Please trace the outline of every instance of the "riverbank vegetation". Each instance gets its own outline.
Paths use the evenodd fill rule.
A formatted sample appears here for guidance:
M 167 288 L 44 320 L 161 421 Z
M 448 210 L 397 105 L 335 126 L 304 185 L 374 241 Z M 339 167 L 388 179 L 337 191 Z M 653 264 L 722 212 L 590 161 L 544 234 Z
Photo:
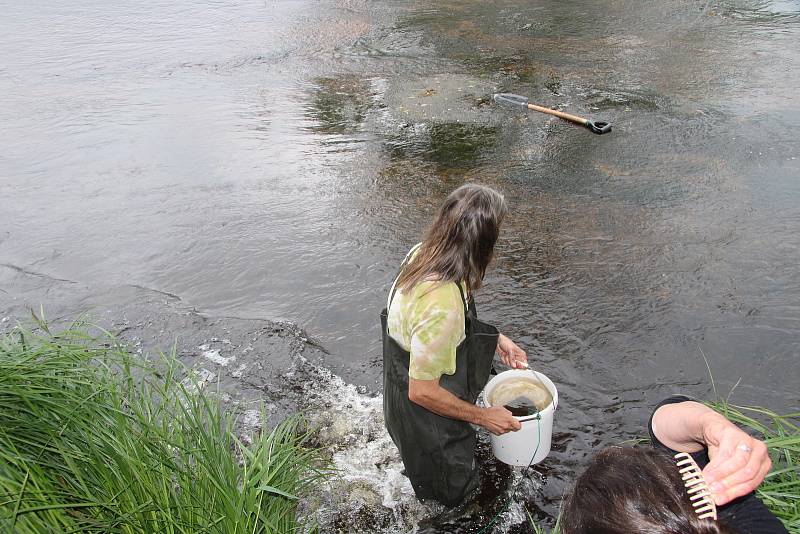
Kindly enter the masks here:
M 234 416 L 224 410 L 216 396 L 201 389 L 174 358 L 166 356 L 156 361 L 144 361 L 130 354 L 110 336 L 91 337 L 80 327 L 51 335 L 40 322 L 41 336 L 20 329 L 0 337 L 0 531 L 25 534 L 42 532 L 177 533 L 242 533 L 289 532 L 308 526 L 297 523 L 297 502 L 330 472 L 320 453 L 304 445 L 305 437 L 296 418 L 291 418 L 272 429 L 241 437 L 236 434 Z M 773 467 L 757 494 L 793 534 L 800 534 L 800 414 L 779 415 L 766 409 L 736 406 L 722 401 L 709 404 L 733 421 L 764 438 L 773 460 Z M 530 519 L 533 532 L 548 532 Z
M 160 533 L 276 533 L 293 531 L 299 526 L 296 517 L 296 501 L 327 472 L 317 452 L 304 446 L 297 419 L 289 419 L 275 428 L 241 439 L 234 431 L 235 419 L 223 410 L 216 396 L 203 392 L 174 358 L 165 357 L 155 363 L 137 360 L 108 336 L 92 338 L 76 327 L 54 335 L 46 332 L 38 337 L 19 329 L 0 338 L 0 531 L 24 534 L 46 532 Z

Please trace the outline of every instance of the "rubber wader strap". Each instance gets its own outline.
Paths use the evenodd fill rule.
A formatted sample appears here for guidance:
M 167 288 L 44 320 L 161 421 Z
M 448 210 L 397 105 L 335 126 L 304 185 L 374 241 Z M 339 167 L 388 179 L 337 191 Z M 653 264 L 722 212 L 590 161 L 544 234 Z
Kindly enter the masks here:
M 464 310 L 465 317 L 468 315 L 469 311 L 468 305 L 462 287 L 461 283 L 455 283 L 459 291 L 463 306 Z M 396 286 L 397 279 L 396 279 L 392 286 L 391 291 L 387 303 L 387 314 L 392 302 L 395 295 L 397 289 Z
M 389 296 L 386 307 L 387 313 L 390 308 L 392 302 L 397 289 L 396 284 L 404 266 L 407 264 L 414 252 L 418 250 L 422 243 L 418 243 L 408 252 L 400 266 L 398 273 L 393 282 L 391 287 Z
M 468 308 L 467 302 L 463 291 L 461 283 L 456 283 L 457 286 L 461 297 L 462 303 L 464 307 L 464 311 L 465 317 L 467 316 L 469 311 Z
M 392 302 L 397 290 L 396 285 L 403 268 L 408 262 L 413 254 L 418 250 L 422 243 L 418 243 L 409 251 L 400 266 L 399 271 L 391 287 L 389 297 L 388 297 L 386 309 L 388 314 Z M 465 319 L 469 314 L 469 309 L 461 283 L 456 283 L 462 301 Z M 466 327 L 465 332 L 466 334 Z

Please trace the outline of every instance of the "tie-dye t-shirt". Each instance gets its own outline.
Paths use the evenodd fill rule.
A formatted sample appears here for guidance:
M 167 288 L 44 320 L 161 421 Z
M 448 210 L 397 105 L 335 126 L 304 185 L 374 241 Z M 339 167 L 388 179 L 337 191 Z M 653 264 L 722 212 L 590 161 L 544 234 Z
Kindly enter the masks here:
M 465 337 L 465 320 L 463 302 L 457 286 L 452 282 L 444 283 L 432 281 L 424 281 L 406 291 L 397 290 L 388 311 L 388 334 L 404 349 L 410 352 L 409 373 L 410 378 L 421 380 L 437 380 L 443 374 L 452 375 L 456 368 L 456 348 Z

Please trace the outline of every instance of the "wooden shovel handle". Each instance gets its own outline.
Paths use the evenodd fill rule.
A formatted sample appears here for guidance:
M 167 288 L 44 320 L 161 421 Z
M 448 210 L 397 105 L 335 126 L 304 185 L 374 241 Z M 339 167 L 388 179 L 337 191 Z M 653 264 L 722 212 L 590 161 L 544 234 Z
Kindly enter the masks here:
M 559 111 L 544 107 L 529 103 L 526 105 L 529 109 L 548 114 L 573 122 L 580 125 L 586 126 L 589 121 L 586 119 L 573 115 Z

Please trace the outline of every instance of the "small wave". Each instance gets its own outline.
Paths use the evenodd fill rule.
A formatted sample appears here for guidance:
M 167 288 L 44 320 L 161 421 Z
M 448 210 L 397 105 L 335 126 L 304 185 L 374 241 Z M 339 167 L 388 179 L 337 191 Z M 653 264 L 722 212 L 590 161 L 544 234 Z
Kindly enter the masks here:
M 381 395 L 369 395 L 365 389 L 348 383 L 327 369 L 312 363 L 302 356 L 297 355 L 294 368 L 284 376 L 290 387 L 304 397 L 305 415 L 314 429 L 313 445 L 329 451 L 336 475 L 321 487 L 317 493 L 304 501 L 300 512 L 323 532 L 394 532 L 415 530 L 421 520 L 441 512 L 443 508 L 436 504 L 422 504 L 415 496 L 409 480 L 402 473 L 403 465 L 396 448 L 384 427 Z
M 481 487 L 459 507 L 448 509 L 435 502 L 421 502 L 416 498 L 409 480 L 403 473 L 403 465 L 396 447 L 385 429 L 381 395 L 368 393 L 365 388 L 350 384 L 329 370 L 297 354 L 293 369 L 283 376 L 289 388 L 303 398 L 304 413 L 315 430 L 311 444 L 328 452 L 336 474 L 310 497 L 304 500 L 300 508 L 302 518 L 322 532 L 412 532 L 427 533 L 431 532 L 476 531 L 496 518 L 495 531 L 502 532 L 527 521 L 526 507 L 532 506 L 541 487 L 540 477 L 503 465 L 492 456 L 487 435 L 480 433 L 477 454 L 481 470 Z

